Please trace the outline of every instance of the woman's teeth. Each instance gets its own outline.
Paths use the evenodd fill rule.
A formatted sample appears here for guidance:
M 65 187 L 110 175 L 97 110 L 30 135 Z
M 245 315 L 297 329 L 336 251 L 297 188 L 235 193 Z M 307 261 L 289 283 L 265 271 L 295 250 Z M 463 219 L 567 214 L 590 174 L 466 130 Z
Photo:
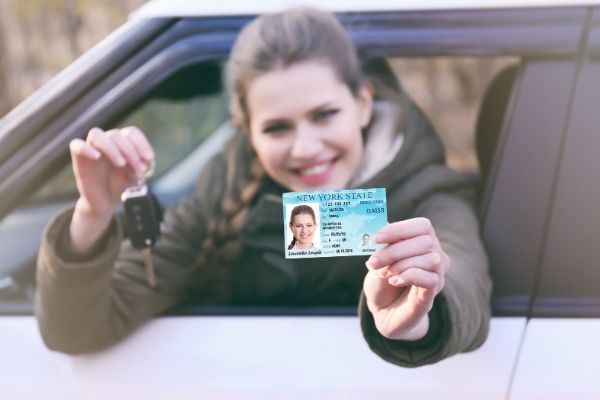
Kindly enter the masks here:
M 315 166 L 299 170 L 301 175 L 311 176 L 318 175 L 324 173 L 327 169 L 329 165 L 329 163 L 324 163 Z

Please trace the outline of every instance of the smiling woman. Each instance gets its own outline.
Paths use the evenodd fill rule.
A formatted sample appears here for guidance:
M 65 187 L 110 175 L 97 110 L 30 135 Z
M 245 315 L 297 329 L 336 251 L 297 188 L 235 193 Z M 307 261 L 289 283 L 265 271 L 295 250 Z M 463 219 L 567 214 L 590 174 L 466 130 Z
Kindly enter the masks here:
M 115 216 L 122 190 L 137 183 L 137 176 L 155 157 L 155 151 L 144 132 L 134 126 L 109 130 L 92 129 L 85 140 L 76 138 L 69 144 L 80 198 L 74 206 L 60 213 L 49 225 L 40 251 L 36 311 L 43 336 L 49 347 L 72 353 L 97 350 L 122 338 L 147 319 L 196 297 L 213 304 L 300 304 L 311 301 L 326 304 L 355 304 L 358 297 L 362 331 L 370 347 L 387 361 L 406 366 L 422 365 L 480 346 L 486 338 L 489 321 L 490 283 L 473 202 L 471 182 L 444 166 L 443 149 L 429 122 L 397 83 L 384 59 L 366 60 L 362 65 L 345 30 L 332 14 L 310 8 L 298 8 L 259 17 L 243 28 L 231 52 L 228 74 L 231 118 L 237 130 L 224 152 L 209 161 L 192 195 L 167 212 L 162 240 L 151 252 L 157 280 L 155 289 L 145 285 L 144 256 L 127 244 L 121 249 L 122 229 Z M 361 256 L 324 260 L 285 260 L 281 194 L 286 191 L 357 188 L 386 187 L 391 223 L 375 235 L 376 242 L 386 244 L 367 260 Z M 315 246 L 314 230 L 318 222 L 313 212 L 300 212 L 290 218 L 289 227 L 299 249 Z
M 287 247 L 287 251 L 294 251 L 306 249 L 315 249 L 319 247 L 315 233 L 318 228 L 318 219 L 312 205 L 298 205 L 293 208 L 289 214 L 289 227 L 292 232 L 293 237 L 290 243 Z

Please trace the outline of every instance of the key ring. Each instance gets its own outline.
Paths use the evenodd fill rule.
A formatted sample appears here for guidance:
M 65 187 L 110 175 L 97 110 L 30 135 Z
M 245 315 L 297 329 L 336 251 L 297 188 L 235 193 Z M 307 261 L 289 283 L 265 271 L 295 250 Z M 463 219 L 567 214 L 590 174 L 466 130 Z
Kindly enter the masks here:
M 147 179 L 148 179 L 154 174 L 155 170 L 156 163 L 154 159 L 152 159 L 146 170 L 140 175 L 138 177 L 138 186 L 140 186 L 144 184 Z

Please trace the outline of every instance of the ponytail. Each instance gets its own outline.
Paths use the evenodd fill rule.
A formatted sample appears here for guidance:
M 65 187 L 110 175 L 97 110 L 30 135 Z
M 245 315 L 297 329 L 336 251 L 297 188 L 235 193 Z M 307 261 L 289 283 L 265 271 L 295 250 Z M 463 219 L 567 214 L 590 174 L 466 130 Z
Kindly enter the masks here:
M 297 240 L 294 236 L 293 238 L 290 244 L 289 244 L 287 249 L 290 250 L 295 246 Z
M 221 199 L 216 205 L 213 216 L 207 221 L 207 236 L 201 245 L 196 261 L 204 283 L 201 293 L 205 300 L 223 304 L 231 300 L 231 279 L 233 273 L 231 269 L 240 258 L 243 248 L 239 232 L 249 213 L 252 204 L 260 192 L 265 177 L 265 173 L 250 144 L 245 134 L 238 132 L 229 143 L 225 151 L 226 171 L 225 185 Z

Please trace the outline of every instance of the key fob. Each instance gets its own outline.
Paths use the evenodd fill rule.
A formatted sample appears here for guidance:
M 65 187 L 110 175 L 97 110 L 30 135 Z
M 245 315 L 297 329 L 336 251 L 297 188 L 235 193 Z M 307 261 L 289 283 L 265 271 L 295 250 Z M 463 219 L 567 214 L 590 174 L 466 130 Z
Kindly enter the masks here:
M 124 219 L 127 233 L 134 248 L 141 249 L 152 247 L 156 244 L 159 238 L 162 219 L 162 210 L 155 196 L 152 193 L 146 184 L 128 188 L 122 193 L 121 198 L 124 208 Z

